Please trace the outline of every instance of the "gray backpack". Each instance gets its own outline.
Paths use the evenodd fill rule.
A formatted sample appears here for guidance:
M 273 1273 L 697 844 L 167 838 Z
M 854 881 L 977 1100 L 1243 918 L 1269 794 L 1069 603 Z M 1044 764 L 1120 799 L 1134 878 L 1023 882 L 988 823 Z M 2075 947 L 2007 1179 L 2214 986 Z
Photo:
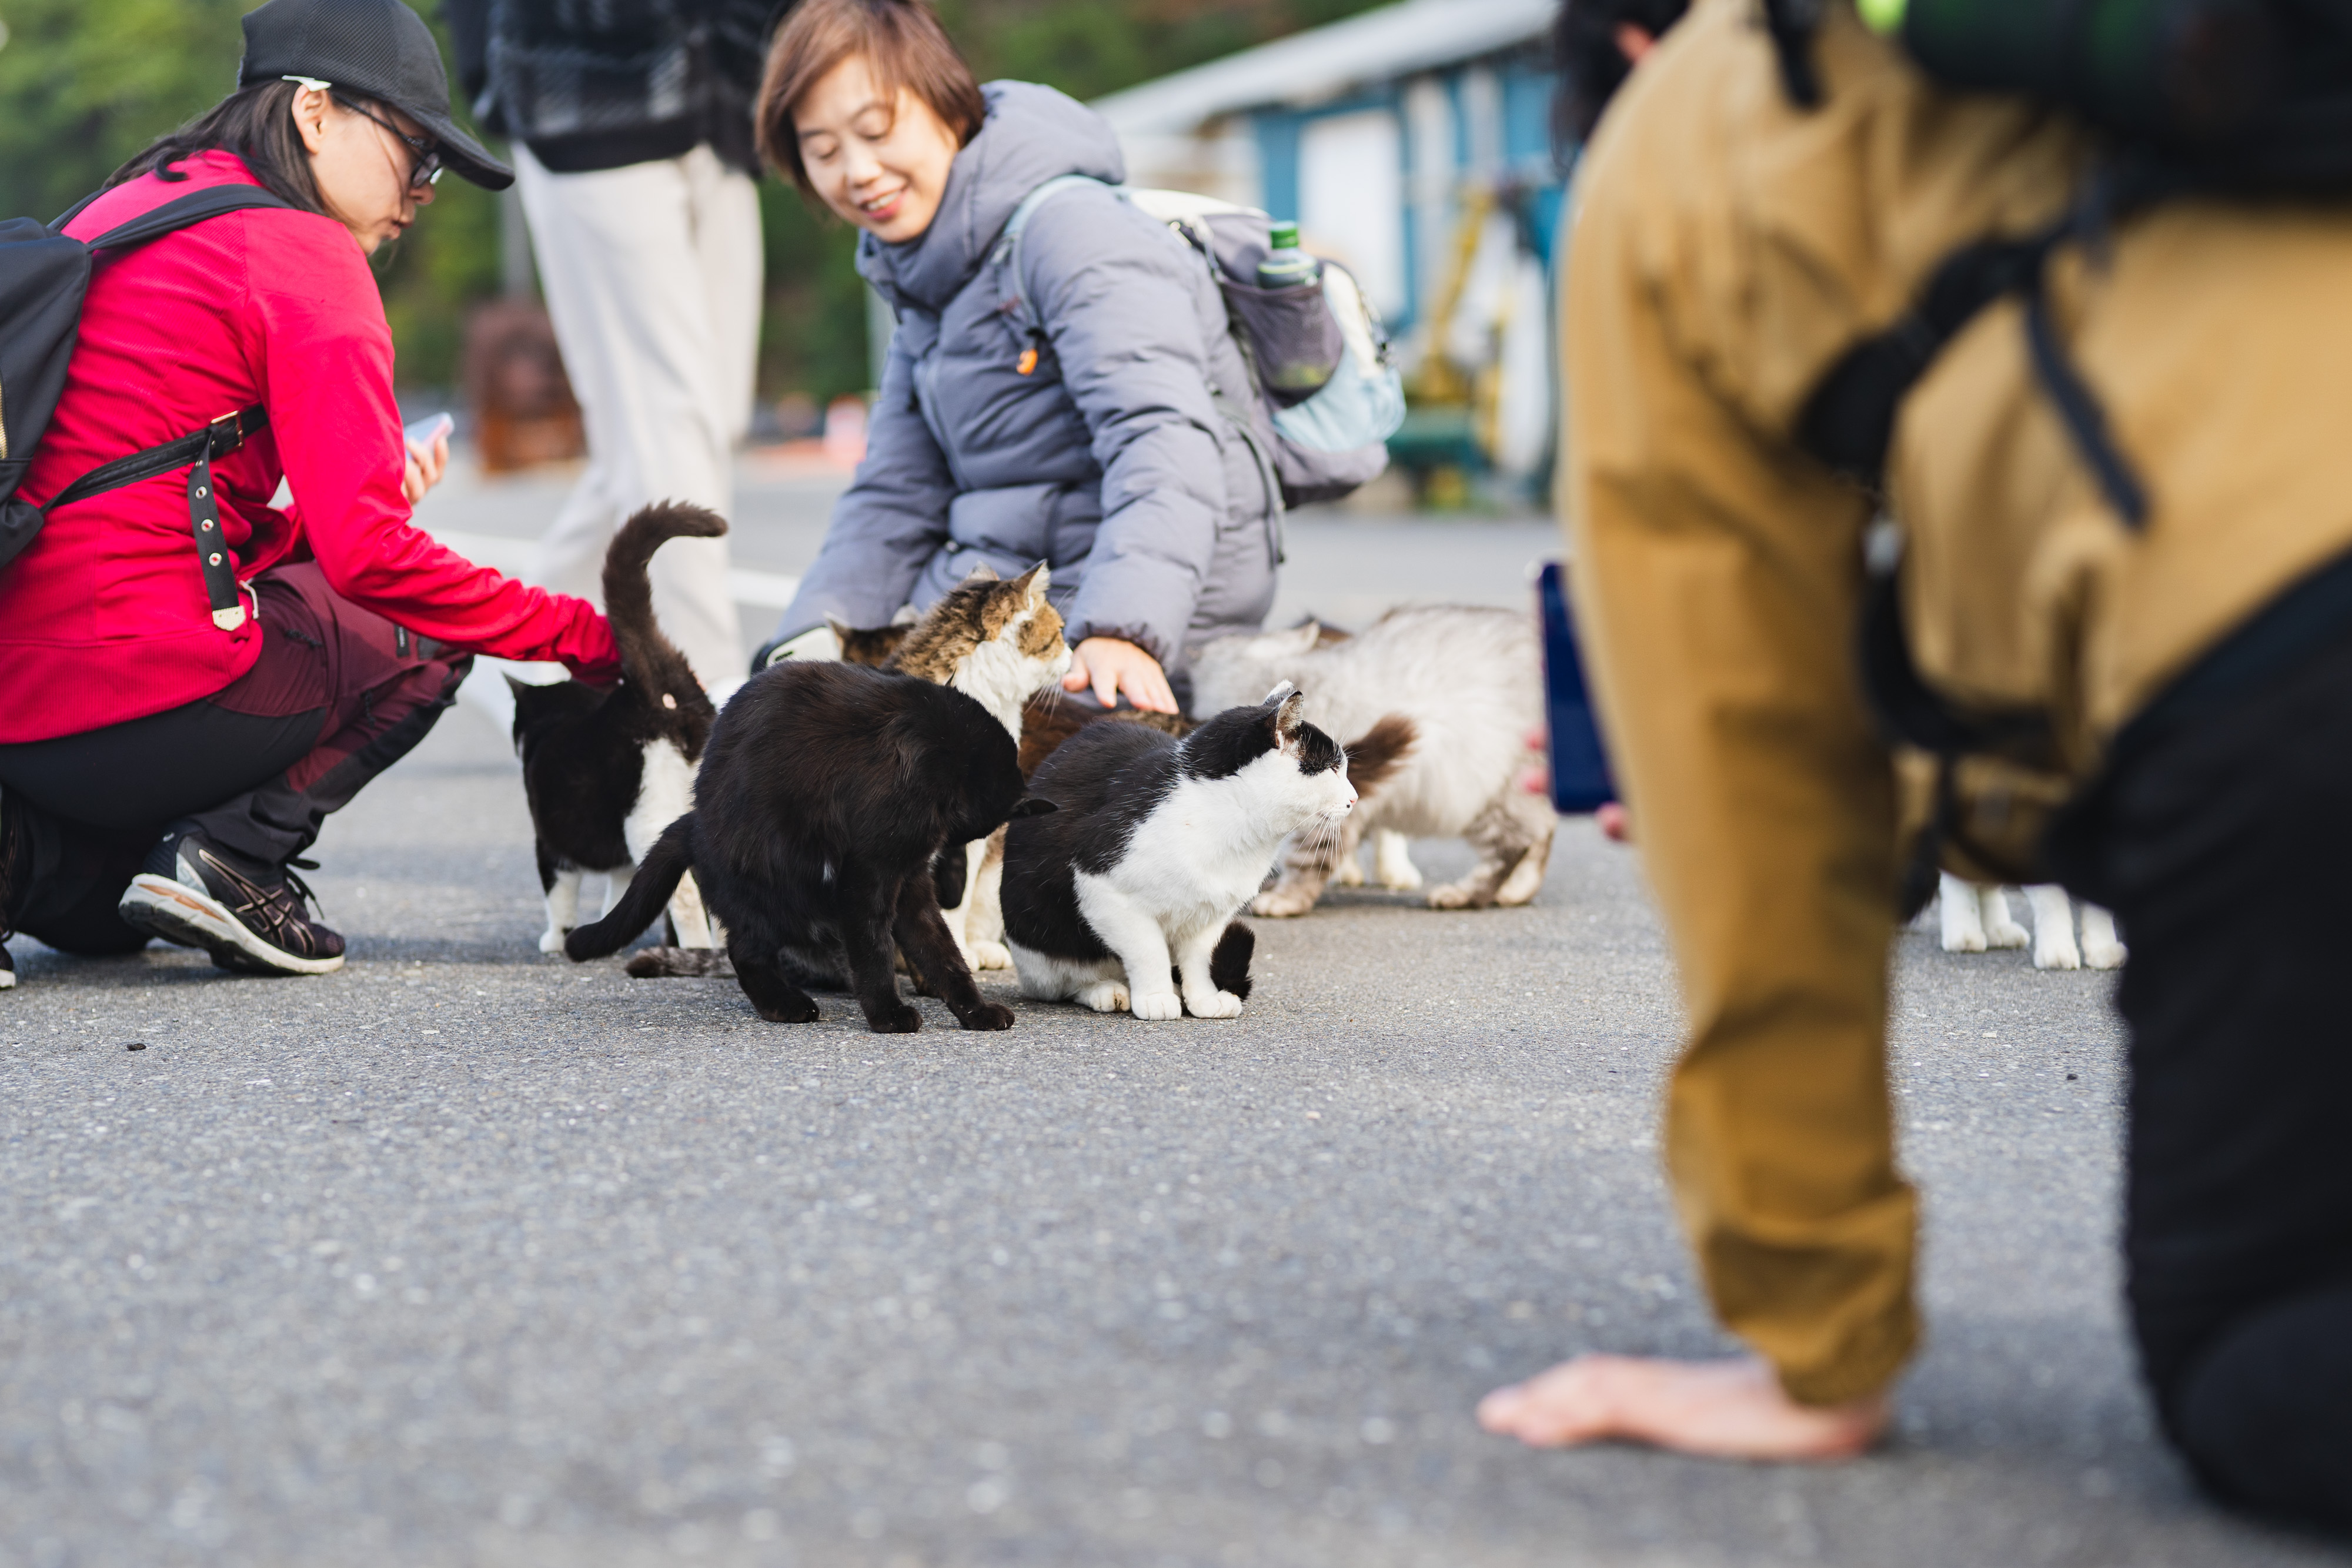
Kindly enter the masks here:
M 1230 330 L 1249 370 L 1257 407 L 1243 412 L 1219 395 L 1217 404 L 1268 458 L 1286 507 L 1339 498 L 1385 471 L 1388 438 L 1400 427 L 1406 409 L 1400 377 L 1389 362 L 1386 329 L 1347 269 L 1325 259 L 1319 285 L 1268 290 L 1256 284 L 1258 264 L 1269 255 L 1271 221 L 1266 213 L 1183 192 L 1120 187 L 1074 173 L 1049 180 L 1031 192 L 1011 215 L 991 259 L 999 273 L 1001 310 L 1026 337 L 1042 342 L 1045 328 L 1026 291 L 1019 261 L 1023 233 L 1036 209 L 1057 193 L 1081 186 L 1107 187 L 1140 212 L 1168 225 L 1208 266 L 1224 300 Z

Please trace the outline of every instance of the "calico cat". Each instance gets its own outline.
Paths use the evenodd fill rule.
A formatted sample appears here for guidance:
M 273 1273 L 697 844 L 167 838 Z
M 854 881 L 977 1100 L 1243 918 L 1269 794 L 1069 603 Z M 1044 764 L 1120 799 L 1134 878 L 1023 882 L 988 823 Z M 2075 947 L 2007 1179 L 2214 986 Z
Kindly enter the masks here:
M 620 648 L 624 675 L 609 693 L 572 680 L 542 686 L 509 680 L 515 697 L 513 737 L 522 767 L 548 918 L 541 951 L 558 953 L 576 921 L 583 873 L 602 873 L 607 878 L 607 907 L 616 904 L 632 871 L 664 828 L 692 808 L 694 779 L 716 712 L 682 653 L 661 632 L 652 610 L 647 565 L 660 546 L 675 537 L 714 538 L 727 533 L 727 523 L 704 508 L 673 503 L 646 507 L 630 517 L 614 536 L 603 572 L 607 618 Z M 711 949 L 717 942 L 691 879 L 680 883 L 670 910 L 678 942 L 689 949 Z
M 1196 652 L 1192 668 L 1196 697 L 1202 705 L 1236 703 L 1280 680 L 1312 692 L 1311 716 L 1334 733 L 1364 735 L 1391 717 L 1411 730 L 1387 732 L 1393 769 L 1337 839 L 1293 845 L 1277 884 L 1253 902 L 1253 912 L 1268 917 L 1301 915 L 1311 909 L 1335 872 L 1352 868 L 1361 835 L 1378 831 L 1381 878 L 1388 886 L 1414 887 L 1421 883 L 1399 837 L 1465 837 L 1480 857 L 1466 877 L 1424 894 L 1432 908 L 1525 904 L 1540 889 L 1558 819 L 1546 798 L 1521 788 L 1529 761 L 1527 739 L 1545 724 L 1538 628 L 1531 614 L 1500 609 L 1423 604 L 1400 608 L 1354 636 L 1332 641 L 1314 621 L 1287 631 L 1219 638 Z
M 968 1030 L 1006 1030 L 1015 1015 L 982 998 L 940 915 L 929 870 L 943 847 L 983 838 L 1010 818 L 1053 810 L 1051 803 L 1024 798 L 1013 740 L 985 706 L 960 692 L 912 677 L 830 661 L 788 661 L 751 678 L 718 716 L 697 782 L 696 808 L 664 831 L 614 912 L 570 935 L 564 950 L 575 962 L 615 952 L 651 923 L 689 869 L 724 931 L 735 977 L 761 1017 L 772 1022 L 810 1022 L 820 1015 L 804 988 L 854 989 L 875 1032 L 919 1030 L 921 1016 L 897 995 L 893 943 Z
M 1031 789 L 1057 806 L 1053 815 L 1013 821 L 1007 835 L 1003 890 L 1005 927 L 1024 995 L 1155 1019 L 1238 1016 L 1247 993 L 1247 964 L 1255 938 L 1234 919 L 1263 883 L 1285 838 L 1297 831 L 1338 833 L 1356 801 L 1344 749 L 1301 716 L 1305 699 L 1286 684 L 1259 705 L 1221 712 L 1180 741 L 1145 725 L 1097 723 L 1070 737 L 1039 768 Z

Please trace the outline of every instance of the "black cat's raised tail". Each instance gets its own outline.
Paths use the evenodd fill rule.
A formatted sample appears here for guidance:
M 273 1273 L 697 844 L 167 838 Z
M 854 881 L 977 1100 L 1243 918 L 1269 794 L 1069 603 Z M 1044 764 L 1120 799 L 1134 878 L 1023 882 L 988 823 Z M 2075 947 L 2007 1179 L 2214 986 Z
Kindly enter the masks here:
M 1252 988 L 1248 970 L 1255 946 L 1255 936 L 1251 928 L 1236 921 L 1227 926 L 1211 954 L 1210 975 L 1213 986 L 1244 1000 L 1248 998 Z
M 646 688 L 648 700 L 671 707 L 691 702 L 709 706 L 682 653 L 663 634 L 654 614 L 649 578 L 649 563 L 660 546 L 676 538 L 718 538 L 729 532 L 726 521 L 706 508 L 670 501 L 641 508 L 616 530 L 607 553 L 603 577 L 607 619 L 620 648 L 623 664 L 630 679 Z
M 641 934 L 662 915 L 683 876 L 692 869 L 691 834 L 694 816 L 691 812 L 671 823 L 657 839 L 637 870 L 620 903 L 596 922 L 573 928 L 565 938 L 564 952 L 574 962 L 612 955 Z

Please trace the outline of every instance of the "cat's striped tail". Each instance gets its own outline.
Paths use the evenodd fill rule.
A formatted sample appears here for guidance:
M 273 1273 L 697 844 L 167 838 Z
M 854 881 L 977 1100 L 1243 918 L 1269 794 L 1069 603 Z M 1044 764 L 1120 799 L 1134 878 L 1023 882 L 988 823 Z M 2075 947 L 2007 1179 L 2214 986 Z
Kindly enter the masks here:
M 684 875 L 692 868 L 692 827 L 695 813 L 690 812 L 669 824 L 644 858 L 619 904 L 594 923 L 573 928 L 565 938 L 564 952 L 574 962 L 613 955 L 649 927 L 663 913 Z

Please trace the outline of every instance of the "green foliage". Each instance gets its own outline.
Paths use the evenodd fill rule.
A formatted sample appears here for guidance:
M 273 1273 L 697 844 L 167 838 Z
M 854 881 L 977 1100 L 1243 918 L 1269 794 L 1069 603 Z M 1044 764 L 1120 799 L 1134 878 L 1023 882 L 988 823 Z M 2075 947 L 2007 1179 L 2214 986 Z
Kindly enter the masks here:
M 51 218 L 101 184 L 111 172 L 163 132 L 194 117 L 233 90 L 243 44 L 239 18 L 257 0 L 0 0 L 8 36 L 0 60 L 0 215 Z M 395 340 L 399 377 L 410 385 L 446 386 L 455 382 L 466 307 L 497 289 L 499 269 L 497 198 L 451 175 L 438 184 L 431 211 L 375 261 Z
M 820 408 L 835 397 L 866 391 L 869 384 L 866 289 L 853 267 L 858 231 L 843 222 L 813 210 L 787 181 L 770 179 L 761 187 L 768 303 L 761 329 L 761 384 L 763 396 L 774 397 L 795 392 L 810 396 Z
M 160 134 L 232 91 L 242 45 L 237 18 L 247 6 L 242 0 L 0 0 L 0 15 L 11 35 L 0 59 L 0 213 L 52 217 L 100 184 L 107 174 Z
M 233 89 L 242 40 L 237 19 L 257 0 L 0 0 L 0 216 L 55 216 L 155 137 L 208 107 Z M 939 0 L 942 16 L 981 75 L 1045 81 L 1086 99 L 1367 8 L 1374 0 Z M 867 384 L 864 290 L 852 267 L 855 231 L 811 213 L 790 186 L 771 181 L 762 189 L 770 302 L 761 346 L 762 395 L 803 391 L 820 402 Z M 499 270 L 498 200 L 452 176 L 442 181 L 431 211 L 377 262 L 404 383 L 446 386 L 455 382 L 466 308 L 497 290 Z

